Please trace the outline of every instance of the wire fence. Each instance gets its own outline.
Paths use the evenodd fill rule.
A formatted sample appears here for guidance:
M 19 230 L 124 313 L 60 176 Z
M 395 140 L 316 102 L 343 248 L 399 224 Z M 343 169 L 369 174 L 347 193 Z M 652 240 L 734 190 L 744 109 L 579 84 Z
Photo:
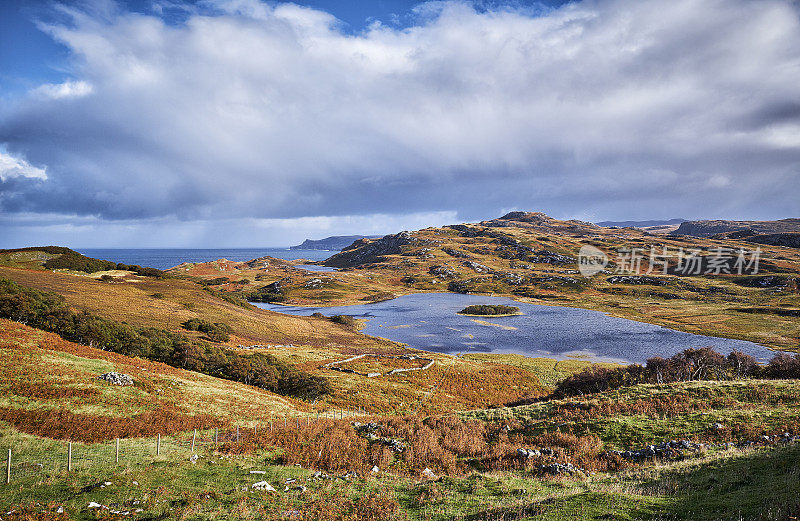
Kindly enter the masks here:
M 362 411 L 337 410 L 300 416 L 275 417 L 267 422 L 249 426 L 220 427 L 188 431 L 168 436 L 157 435 L 150 438 L 120 438 L 92 444 L 67 441 L 45 440 L 26 440 L 16 444 L 0 441 L 0 457 L 4 457 L 5 483 L 38 476 L 68 472 L 99 472 L 114 468 L 138 466 L 163 461 L 187 461 L 198 455 L 210 453 L 222 444 L 243 442 L 259 439 L 275 431 L 299 429 L 320 422 L 351 420 L 367 414 Z

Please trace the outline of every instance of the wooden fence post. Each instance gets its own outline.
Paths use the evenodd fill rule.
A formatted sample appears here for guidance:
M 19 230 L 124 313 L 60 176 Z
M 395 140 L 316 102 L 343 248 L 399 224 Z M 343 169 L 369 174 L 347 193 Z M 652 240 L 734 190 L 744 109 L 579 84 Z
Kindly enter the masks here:
M 194 429 L 191 448 L 191 453 L 194 454 L 195 450 L 195 446 L 197 431 L 198 430 Z
M 116 438 L 116 452 L 115 461 L 118 465 L 119 461 L 119 445 L 120 439 L 118 438 Z
M 70 472 L 72 471 L 72 442 L 70 441 L 68 442 L 67 461 L 67 471 Z
M 157 436 L 157 450 L 156 455 L 159 456 L 160 456 L 161 439 L 161 435 L 160 432 Z
M 10 447 L 8 450 L 7 468 L 6 479 L 6 484 L 10 484 L 11 476 L 11 464 L 12 450 Z
M 218 435 L 219 429 L 217 426 L 215 429 L 215 445 L 218 444 Z
M 237 440 L 238 443 L 240 440 L 240 429 L 238 425 L 237 426 L 236 434 Z

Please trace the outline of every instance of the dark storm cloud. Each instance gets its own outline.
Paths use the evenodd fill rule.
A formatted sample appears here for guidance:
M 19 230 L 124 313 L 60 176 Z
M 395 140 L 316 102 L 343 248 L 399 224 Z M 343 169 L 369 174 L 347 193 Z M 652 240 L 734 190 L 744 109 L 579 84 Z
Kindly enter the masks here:
M 71 22 L 46 30 L 71 50 L 74 82 L 39 87 L 0 116 L 0 156 L 46 169 L 47 179 L 7 174 L 0 188 L 0 206 L 4 212 L 78 214 L 111 220 L 150 219 L 286 218 L 456 211 L 464 218 L 487 216 L 502 208 L 547 209 L 560 216 L 621 215 L 675 216 L 709 215 L 777 217 L 799 212 L 796 195 L 784 187 L 797 184 L 800 165 L 800 27 L 796 5 L 789 1 L 709 0 L 610 0 L 579 2 L 544 14 L 506 8 L 476 10 L 463 3 L 434 3 L 417 10 L 420 24 L 402 30 L 376 25 L 357 36 L 344 34 L 330 14 L 292 5 L 271 6 L 252 0 L 206 2 L 213 10 L 188 12 L 184 24 L 107 8 L 88 13 L 67 10 Z

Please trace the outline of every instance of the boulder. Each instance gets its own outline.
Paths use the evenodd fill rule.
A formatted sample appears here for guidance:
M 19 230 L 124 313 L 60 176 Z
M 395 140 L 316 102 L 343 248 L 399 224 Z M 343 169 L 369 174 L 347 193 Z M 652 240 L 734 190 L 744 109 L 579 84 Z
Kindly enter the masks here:
M 106 381 L 114 385 L 126 386 L 133 385 L 134 381 L 133 381 L 132 377 L 126 374 L 115 372 L 109 372 L 98 376 L 98 380 L 99 379 Z
M 276 490 L 266 481 L 261 481 L 254 483 L 251 487 L 252 489 L 257 490 L 271 492 L 276 492 Z

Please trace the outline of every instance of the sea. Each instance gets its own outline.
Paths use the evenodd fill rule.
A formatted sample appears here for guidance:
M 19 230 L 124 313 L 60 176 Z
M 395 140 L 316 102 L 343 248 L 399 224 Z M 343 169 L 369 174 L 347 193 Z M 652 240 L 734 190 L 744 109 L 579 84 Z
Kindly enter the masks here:
M 233 261 L 246 261 L 261 257 L 268 256 L 287 260 L 304 259 L 315 261 L 321 261 L 333 255 L 339 251 L 317 250 L 292 250 L 287 247 L 266 247 L 263 248 L 205 249 L 107 249 L 75 249 L 80 253 L 86 256 L 125 264 L 162 269 L 170 268 L 185 262 L 207 262 L 223 258 Z

